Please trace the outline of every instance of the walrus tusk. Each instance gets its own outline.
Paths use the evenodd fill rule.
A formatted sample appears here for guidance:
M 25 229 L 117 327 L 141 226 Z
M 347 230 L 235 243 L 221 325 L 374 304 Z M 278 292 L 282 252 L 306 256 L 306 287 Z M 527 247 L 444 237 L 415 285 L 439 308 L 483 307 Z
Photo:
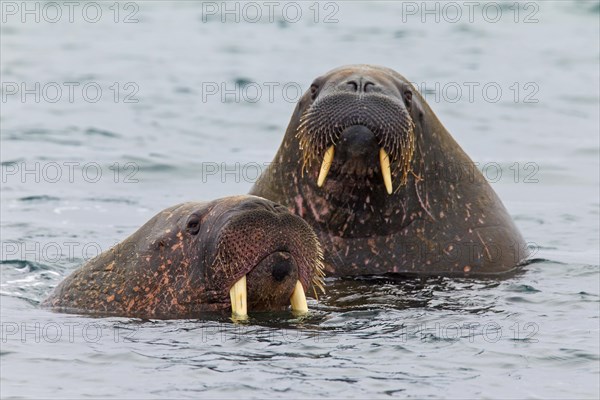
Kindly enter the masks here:
M 247 317 L 247 294 L 246 277 L 245 275 L 237 281 L 230 289 L 230 293 L 232 312 L 235 316 L 244 318 Z
M 330 169 L 331 165 L 333 161 L 335 151 L 334 148 L 334 144 L 326 150 L 321 167 L 317 182 L 318 187 L 322 186 L 325 180 Z
M 297 281 L 295 288 L 292 295 L 290 299 L 291 307 L 292 311 L 299 313 L 308 313 L 308 307 L 303 287 L 300 281 Z
M 387 192 L 387 193 L 391 195 L 393 191 L 393 188 L 391 174 L 390 161 L 389 156 L 385 150 L 381 147 L 379 157 L 380 155 L 380 162 L 383 179 Z

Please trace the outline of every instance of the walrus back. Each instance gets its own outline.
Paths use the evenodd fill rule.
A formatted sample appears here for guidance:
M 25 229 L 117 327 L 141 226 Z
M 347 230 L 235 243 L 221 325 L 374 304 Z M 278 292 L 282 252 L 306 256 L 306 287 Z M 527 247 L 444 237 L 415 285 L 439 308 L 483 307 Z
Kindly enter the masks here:
M 141 279 L 147 275 L 147 256 L 156 245 L 160 235 L 164 234 L 164 222 L 179 208 L 184 204 L 180 204 L 162 211 L 156 215 L 140 228 L 126 239 L 88 261 L 68 276 L 58 285 L 47 299 L 42 302 L 41 306 L 67 312 L 89 311 L 110 314 L 123 314 L 129 305 L 141 301 L 144 294 L 152 283 L 152 279 L 144 279 L 148 284 L 142 284 Z

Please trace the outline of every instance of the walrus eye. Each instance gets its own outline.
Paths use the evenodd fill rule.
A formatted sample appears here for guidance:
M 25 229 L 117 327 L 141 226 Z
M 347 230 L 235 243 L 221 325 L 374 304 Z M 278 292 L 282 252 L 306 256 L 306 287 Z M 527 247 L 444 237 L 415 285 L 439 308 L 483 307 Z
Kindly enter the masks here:
M 194 235 L 195 235 L 199 232 L 201 223 L 200 224 L 200 219 L 197 215 L 192 215 L 188 220 L 187 224 L 186 225 L 186 230 L 189 234 Z
M 314 100 L 318 91 L 318 86 L 314 84 L 312 84 L 310 88 L 310 91 L 312 100 Z
M 411 90 L 405 90 L 404 93 L 404 99 L 407 105 L 409 108 L 412 103 L 412 98 L 413 94 Z

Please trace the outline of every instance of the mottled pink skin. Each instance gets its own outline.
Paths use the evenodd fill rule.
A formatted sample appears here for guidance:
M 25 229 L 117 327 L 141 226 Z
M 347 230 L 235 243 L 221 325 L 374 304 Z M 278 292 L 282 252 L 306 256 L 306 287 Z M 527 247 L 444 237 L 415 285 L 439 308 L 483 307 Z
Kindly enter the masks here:
M 525 242 L 499 198 L 471 160 L 450 135 L 421 96 L 403 76 L 387 68 L 365 65 L 355 65 L 338 68 L 316 79 L 313 84 L 317 89 L 307 91 L 296 106 L 281 145 L 270 167 L 264 172 L 250 192 L 282 204 L 305 220 L 315 229 L 324 249 L 326 274 L 337 276 L 393 273 L 440 274 L 497 274 L 512 270 L 528 256 Z M 320 164 L 315 162 L 303 171 L 303 155 L 297 136 L 300 117 L 311 104 L 345 81 L 372 81 L 378 93 L 402 99 L 407 90 L 412 93 L 412 98 L 406 107 L 414 123 L 415 149 L 408 181 L 401 186 L 399 176 L 393 176 L 395 190 L 391 196 L 387 194 L 383 183 L 377 153 L 362 161 L 368 166 L 362 175 L 345 173 L 356 168 L 347 163 L 342 165 L 335 158 L 323 188 L 316 185 Z
M 282 206 L 254 196 L 235 196 L 204 203 L 188 202 L 169 208 L 159 213 L 129 237 L 114 247 L 91 260 L 67 277 L 41 305 L 65 312 L 86 312 L 142 318 L 196 318 L 206 312 L 230 309 L 229 288 L 242 276 L 247 275 L 249 302 L 256 310 L 278 310 L 286 308 L 297 281 L 301 281 L 305 289 L 309 289 L 315 278 L 315 267 L 321 264 L 321 251 L 314 232 L 303 220 L 291 214 Z M 272 278 L 269 262 L 276 253 L 292 259 L 294 268 L 286 277 L 276 281 Z

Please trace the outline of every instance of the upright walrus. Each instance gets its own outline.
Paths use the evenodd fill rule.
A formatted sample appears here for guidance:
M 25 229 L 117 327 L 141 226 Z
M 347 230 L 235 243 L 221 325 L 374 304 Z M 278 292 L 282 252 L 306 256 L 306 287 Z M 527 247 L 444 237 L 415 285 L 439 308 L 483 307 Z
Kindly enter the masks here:
M 367 65 L 352 65 L 335 69 L 316 79 L 297 104 L 282 143 L 271 165 L 266 169 L 250 192 L 282 204 L 309 223 L 317 232 L 325 253 L 325 270 L 330 275 L 350 275 L 396 273 L 439 274 L 494 274 L 512 270 L 527 257 L 526 244 L 500 200 L 475 165 L 454 140 L 410 82 L 392 69 Z
M 305 221 L 289 213 L 285 207 L 254 196 L 235 196 L 204 203 L 188 202 L 167 209 L 159 213 L 129 237 L 109 250 L 92 259 L 65 279 L 41 305 L 68 312 L 89 312 L 110 315 L 149 318 L 198 318 L 202 312 L 223 310 L 230 307 L 235 315 L 243 318 L 249 310 L 280 310 L 291 304 L 293 311 L 307 312 L 305 293 L 311 286 L 322 288 L 322 252 L 315 233 Z

